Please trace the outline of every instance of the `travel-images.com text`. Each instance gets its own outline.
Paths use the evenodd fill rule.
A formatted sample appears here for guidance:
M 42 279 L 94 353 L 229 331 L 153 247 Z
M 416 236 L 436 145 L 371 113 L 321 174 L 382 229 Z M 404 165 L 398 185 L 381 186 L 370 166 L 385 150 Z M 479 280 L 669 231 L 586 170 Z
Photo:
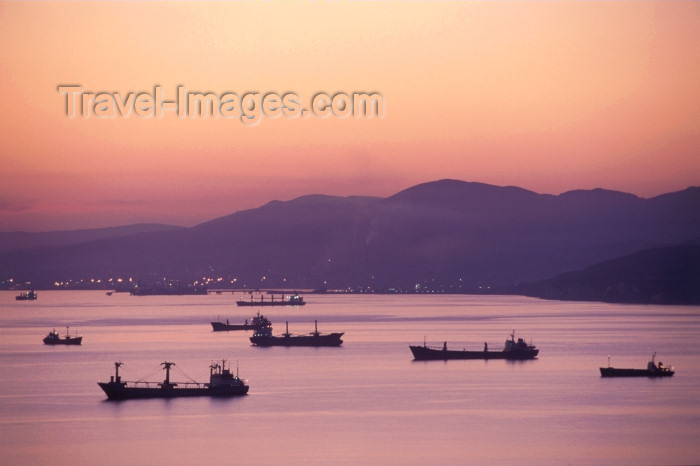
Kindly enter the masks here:
M 302 99 L 296 93 L 290 92 L 282 94 L 271 92 L 247 92 L 239 95 L 233 92 L 225 92 L 218 94 L 211 92 L 188 92 L 183 85 L 178 86 L 174 98 L 166 100 L 161 86 L 155 85 L 152 92 L 99 92 L 87 91 L 80 85 L 60 85 L 56 88 L 64 100 L 65 113 L 68 117 L 127 118 L 134 116 L 141 118 L 161 118 L 167 115 L 171 115 L 181 118 L 217 118 L 238 119 L 246 125 L 256 125 L 264 118 L 306 118 L 310 116 L 321 118 L 333 117 L 340 118 L 382 118 L 385 113 L 384 97 L 380 93 L 356 92 L 316 93 L 309 99 L 310 105 L 304 108 L 301 103 Z

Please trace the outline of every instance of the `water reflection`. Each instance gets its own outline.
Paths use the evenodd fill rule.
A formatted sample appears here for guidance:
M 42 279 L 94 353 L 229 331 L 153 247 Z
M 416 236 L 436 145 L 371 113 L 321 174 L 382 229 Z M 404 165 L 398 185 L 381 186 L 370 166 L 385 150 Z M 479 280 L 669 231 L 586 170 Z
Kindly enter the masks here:
M 80 464 L 213 463 L 233 458 L 245 464 L 443 464 L 682 463 L 700 463 L 696 440 L 700 435 L 700 350 L 695 343 L 700 332 L 700 309 L 691 307 L 620 306 L 594 303 L 558 303 L 515 297 L 429 296 L 309 296 L 303 309 L 282 309 L 269 312 L 273 325 L 288 320 L 303 326 L 316 319 L 345 334 L 342 348 L 257 348 L 250 345 L 248 332 L 211 332 L 210 320 L 218 315 L 236 321 L 251 317 L 237 310 L 231 296 L 167 297 L 151 301 L 86 292 L 42 292 L 42 305 L 15 307 L 13 294 L 0 293 L 0 453 L 5 464 L 47 463 L 63 457 Z M 107 378 L 114 361 L 127 361 L 130 379 L 150 372 L 155 361 L 174 360 L 197 380 L 208 378 L 208 362 L 223 358 L 237 364 L 251 387 L 248 396 L 230 399 L 194 398 L 106 403 L 96 381 Z M 496 349 L 513 328 L 537 343 L 540 353 L 534 361 L 484 360 L 413 361 L 409 342 L 446 341 L 476 349 L 487 340 Z M 667 380 L 601 378 L 598 371 L 611 353 L 616 365 L 634 367 L 655 351 L 678 372 Z M 50 348 L 40 342 L 48 328 L 66 324 L 86 337 L 81 348 Z

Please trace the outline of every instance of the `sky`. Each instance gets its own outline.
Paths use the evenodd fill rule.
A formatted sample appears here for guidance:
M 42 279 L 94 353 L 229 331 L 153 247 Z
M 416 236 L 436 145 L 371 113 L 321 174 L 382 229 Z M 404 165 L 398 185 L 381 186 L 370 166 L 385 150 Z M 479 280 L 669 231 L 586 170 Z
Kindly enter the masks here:
M 288 200 L 307 194 L 388 196 L 418 183 L 446 178 L 522 187 L 536 192 L 557 194 L 574 189 L 607 188 L 649 197 L 700 184 L 700 2 L 272 2 L 1 2 L 0 9 L 0 231 L 42 231 L 104 227 L 148 222 L 188 226 L 277 200 Z M 296 95 L 300 108 L 308 109 L 315 94 L 376 93 L 382 97 L 382 115 L 369 117 L 333 115 L 263 115 L 252 124 L 231 114 L 181 116 L 169 109 L 156 116 L 147 110 L 120 115 L 115 104 L 101 103 L 101 117 L 85 95 L 69 94 L 80 101 L 72 117 L 67 114 L 68 94 L 58 87 L 74 85 L 82 92 L 117 98 L 160 92 L 164 100 L 175 100 L 179 89 L 223 96 Z

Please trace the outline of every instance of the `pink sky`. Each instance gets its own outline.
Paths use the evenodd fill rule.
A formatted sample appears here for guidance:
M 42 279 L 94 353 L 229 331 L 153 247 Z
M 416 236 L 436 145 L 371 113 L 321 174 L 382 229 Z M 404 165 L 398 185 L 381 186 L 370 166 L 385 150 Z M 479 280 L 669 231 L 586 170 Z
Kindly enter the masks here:
M 520 186 L 543 194 L 602 187 L 648 197 L 700 184 L 700 2 L 613 2 L 307 3 L 303 2 L 167 3 L 163 2 L 25 3 L 0 3 L 0 79 L 2 85 L 0 167 L 0 231 L 88 228 L 149 222 L 191 225 L 276 199 L 284 200 L 311 193 L 387 196 L 419 182 L 448 178 Z M 180 83 L 192 91 L 297 93 L 303 101 L 317 92 L 381 92 L 386 112 L 382 119 L 296 118 L 264 119 L 254 127 L 235 119 L 193 118 L 68 118 L 57 85 L 80 84 L 87 90 L 124 93 L 150 91 L 158 84 L 170 98 Z

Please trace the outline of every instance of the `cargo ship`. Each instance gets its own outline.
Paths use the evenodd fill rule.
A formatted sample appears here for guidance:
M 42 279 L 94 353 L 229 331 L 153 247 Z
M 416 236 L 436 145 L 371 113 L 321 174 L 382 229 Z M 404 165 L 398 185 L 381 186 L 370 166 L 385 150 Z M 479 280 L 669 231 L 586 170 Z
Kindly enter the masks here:
M 222 397 L 246 395 L 249 389 L 248 385 L 236 375 L 232 374 L 230 370 L 225 367 L 225 360 L 220 364 L 216 363 L 210 364 L 210 383 L 188 382 L 170 382 L 170 368 L 176 364 L 168 361 L 161 363 L 166 373 L 165 380 L 161 382 L 132 381 L 122 381 L 119 370 L 123 363 L 115 362 L 115 375 L 110 377 L 110 382 L 98 382 L 98 384 L 106 394 L 109 400 L 119 400 L 153 398 L 168 398 L 202 396 Z
M 487 343 L 485 343 L 483 351 L 451 350 L 447 348 L 447 343 L 445 342 L 442 347 L 428 347 L 425 342 L 422 346 L 416 345 L 408 345 L 416 360 L 440 360 L 463 359 L 496 359 L 519 360 L 533 359 L 538 355 L 539 351 L 534 345 L 528 344 L 521 338 L 516 339 L 514 330 L 506 341 L 503 350 L 492 351 L 488 349 Z
M 259 313 L 253 317 L 252 321 L 249 323 L 247 318 L 243 324 L 230 324 L 227 318 L 226 323 L 218 320 L 215 322 L 211 321 L 213 331 L 223 331 L 252 330 L 256 330 L 271 327 L 270 321 L 265 317 Z
M 296 293 L 287 297 L 284 293 L 281 298 L 276 301 L 272 294 L 269 301 L 265 301 L 263 296 L 261 293 L 259 300 L 254 300 L 252 293 L 249 301 L 242 299 L 237 301 L 237 306 L 304 306 L 306 303 L 303 297 Z
M 208 295 L 208 289 L 206 286 L 190 284 L 186 284 L 184 285 L 179 282 L 170 282 L 163 284 L 156 284 L 152 287 L 147 287 L 137 284 L 129 291 L 132 296 L 157 296 L 164 295 L 168 296 L 181 295 Z
M 317 327 L 317 321 L 315 321 L 315 331 L 308 334 L 293 334 L 289 333 L 288 322 L 286 324 L 286 332 L 278 336 L 272 336 L 272 327 L 266 327 L 255 331 L 254 335 L 250 339 L 251 343 L 256 346 L 313 346 L 317 347 L 324 346 L 339 346 L 344 342 L 341 338 L 344 332 L 329 333 L 325 334 L 318 332 Z
M 656 353 L 653 353 L 652 358 L 648 363 L 646 369 L 622 368 L 618 368 L 610 367 L 610 360 L 608 356 L 608 367 L 601 367 L 600 369 L 601 377 L 668 377 L 673 376 L 675 372 L 672 367 L 665 367 L 662 362 L 655 364 L 655 359 Z
M 38 296 L 36 292 L 37 291 L 32 290 L 30 291 L 22 292 L 15 297 L 16 300 L 36 300 Z
M 66 335 L 62 338 L 55 329 L 50 332 L 43 340 L 44 344 L 51 345 L 81 345 L 83 337 L 77 335 L 73 337 L 69 334 L 69 328 L 67 325 L 66 330 Z

